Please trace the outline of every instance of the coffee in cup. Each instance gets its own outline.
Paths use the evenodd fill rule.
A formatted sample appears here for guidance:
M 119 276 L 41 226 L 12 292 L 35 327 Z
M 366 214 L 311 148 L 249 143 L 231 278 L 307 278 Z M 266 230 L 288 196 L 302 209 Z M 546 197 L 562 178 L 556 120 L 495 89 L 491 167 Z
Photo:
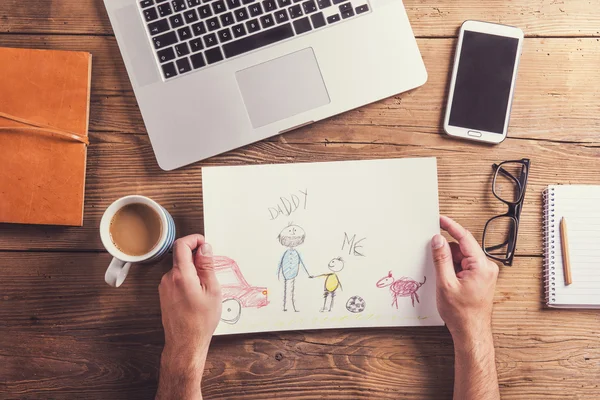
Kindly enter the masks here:
M 173 219 L 167 210 L 150 198 L 133 194 L 117 200 L 110 205 L 105 212 L 100 223 L 100 236 L 103 244 L 113 258 L 105 274 L 105 280 L 110 286 L 119 287 L 124 281 L 132 264 L 143 263 L 150 263 L 158 260 L 165 256 L 174 243 L 176 231 Z
M 113 243 L 119 250 L 128 255 L 133 256 L 140 256 L 149 252 L 158 244 L 161 233 L 161 223 L 160 216 L 150 207 L 141 203 L 132 203 L 124 206 L 115 213 L 110 222 L 110 236 Z

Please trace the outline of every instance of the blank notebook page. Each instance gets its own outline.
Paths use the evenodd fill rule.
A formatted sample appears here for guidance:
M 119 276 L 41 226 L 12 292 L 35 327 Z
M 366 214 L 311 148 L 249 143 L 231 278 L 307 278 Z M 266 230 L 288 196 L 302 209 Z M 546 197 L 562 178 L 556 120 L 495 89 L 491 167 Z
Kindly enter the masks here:
M 545 248 L 546 296 L 546 302 L 549 307 L 576 308 L 600 308 L 600 186 L 578 185 L 561 186 L 557 185 L 548 187 L 545 193 Z M 572 284 L 565 286 L 561 246 L 560 223 L 563 216 L 566 220 L 571 266 Z

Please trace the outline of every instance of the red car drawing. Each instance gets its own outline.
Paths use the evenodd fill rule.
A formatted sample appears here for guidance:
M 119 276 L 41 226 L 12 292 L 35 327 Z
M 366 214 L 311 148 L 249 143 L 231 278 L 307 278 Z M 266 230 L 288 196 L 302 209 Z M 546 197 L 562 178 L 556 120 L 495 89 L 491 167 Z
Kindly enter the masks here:
M 223 308 L 221 320 L 226 323 L 233 324 L 237 323 L 241 315 L 242 308 L 261 308 L 269 304 L 268 297 L 268 292 L 266 287 L 256 287 L 249 284 L 244 277 L 235 261 L 227 257 L 221 256 L 215 256 L 214 261 L 215 272 L 222 288 Z

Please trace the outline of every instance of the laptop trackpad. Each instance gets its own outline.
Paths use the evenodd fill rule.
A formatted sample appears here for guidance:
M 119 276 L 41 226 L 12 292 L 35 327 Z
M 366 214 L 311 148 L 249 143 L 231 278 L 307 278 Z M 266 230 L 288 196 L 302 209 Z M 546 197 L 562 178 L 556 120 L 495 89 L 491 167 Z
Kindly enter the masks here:
M 236 72 L 236 77 L 248 113 L 253 127 L 258 128 L 272 123 L 330 103 L 330 99 L 319 68 L 313 49 L 309 48 Z

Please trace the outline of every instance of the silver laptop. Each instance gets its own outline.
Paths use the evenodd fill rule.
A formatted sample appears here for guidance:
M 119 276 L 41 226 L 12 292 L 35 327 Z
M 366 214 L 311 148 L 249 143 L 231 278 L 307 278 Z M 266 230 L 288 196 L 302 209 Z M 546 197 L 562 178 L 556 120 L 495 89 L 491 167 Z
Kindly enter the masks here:
M 427 74 L 402 2 L 398 0 L 104 0 L 159 166 L 165 170 L 171 170 L 414 88 L 425 83 Z

